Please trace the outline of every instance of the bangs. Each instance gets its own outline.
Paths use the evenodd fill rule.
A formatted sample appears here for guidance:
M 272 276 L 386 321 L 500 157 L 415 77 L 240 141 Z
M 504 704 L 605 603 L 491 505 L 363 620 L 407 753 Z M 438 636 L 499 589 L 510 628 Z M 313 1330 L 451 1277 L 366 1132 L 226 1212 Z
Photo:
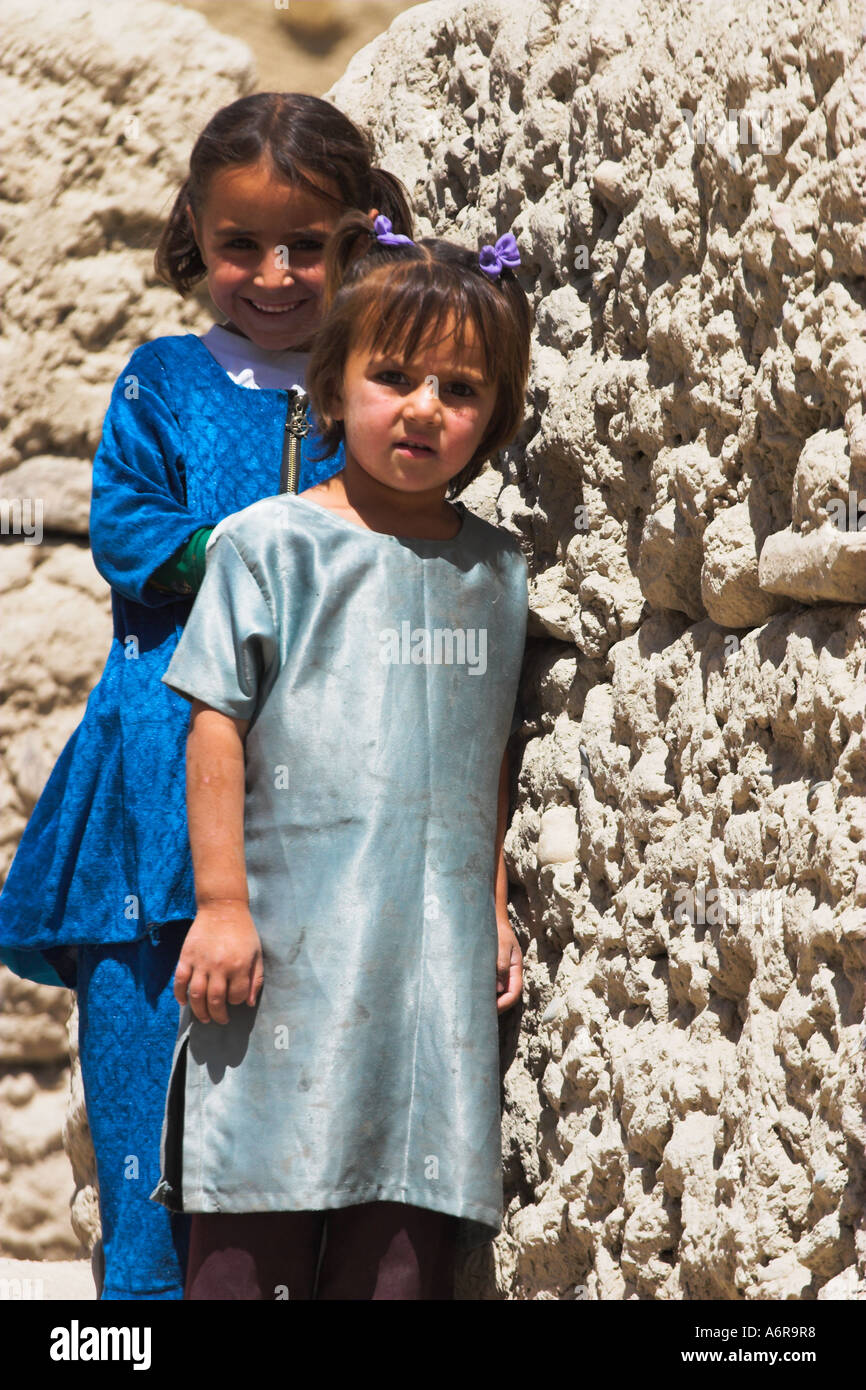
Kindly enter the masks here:
M 455 497 L 478 475 L 485 461 L 515 437 L 523 421 L 525 392 L 529 369 L 530 311 L 527 296 L 507 267 L 495 280 L 486 275 L 476 252 L 433 237 L 414 242 L 380 240 L 374 224 L 362 213 L 350 213 L 335 229 L 326 255 L 325 316 L 314 341 L 306 377 L 307 389 L 320 431 L 320 460 L 335 452 L 345 442 L 343 393 L 346 363 L 354 352 L 390 359 L 398 370 L 407 371 L 422 351 L 431 351 L 457 373 L 481 371 L 485 385 L 495 385 L 495 402 L 485 432 L 464 468 L 447 482 L 447 496 Z
M 358 307 L 357 329 L 352 346 L 409 361 L 422 349 L 447 339 L 453 342 L 454 356 L 462 356 L 479 346 L 482 354 L 485 378 L 492 380 L 496 375 L 496 363 L 488 345 L 495 336 L 487 333 L 482 306 L 469 297 L 457 276 L 443 277 L 441 264 L 433 274 L 428 263 L 411 262 L 398 268 L 403 274 L 395 274 L 394 265 L 368 276 L 362 285 L 352 288 Z

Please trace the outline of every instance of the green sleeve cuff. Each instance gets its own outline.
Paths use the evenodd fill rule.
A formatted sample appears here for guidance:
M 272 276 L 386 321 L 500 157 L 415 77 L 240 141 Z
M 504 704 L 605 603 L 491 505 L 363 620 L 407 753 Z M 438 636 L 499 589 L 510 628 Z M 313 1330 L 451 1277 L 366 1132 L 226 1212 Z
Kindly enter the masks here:
M 203 527 L 196 530 L 184 544 L 150 576 L 150 581 L 160 588 L 185 594 L 197 592 L 201 585 L 205 572 L 205 548 L 213 527 Z

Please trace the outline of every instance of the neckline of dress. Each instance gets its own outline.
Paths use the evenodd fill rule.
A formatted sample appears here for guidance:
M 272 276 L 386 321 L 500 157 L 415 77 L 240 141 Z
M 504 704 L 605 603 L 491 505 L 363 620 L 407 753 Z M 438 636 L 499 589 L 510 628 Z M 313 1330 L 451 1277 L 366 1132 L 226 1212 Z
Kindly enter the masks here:
M 214 371 L 225 384 L 232 388 L 249 394 L 250 388 L 233 380 L 224 367 L 217 361 L 199 335 L 191 333 L 187 335 L 196 343 L 203 353 Z M 261 387 L 255 389 L 260 393 L 270 393 L 288 396 L 294 388 Z
M 466 523 L 469 513 L 464 503 L 458 500 L 451 503 L 460 513 L 461 524 L 456 534 L 449 538 L 430 538 L 396 535 L 386 532 L 381 532 L 365 527 L 338 515 L 321 504 L 301 494 L 282 494 L 292 497 L 295 502 L 302 502 L 308 507 L 314 508 L 338 526 L 347 527 L 363 535 L 389 542 L 437 547 L 451 547 L 463 539 L 466 529 Z

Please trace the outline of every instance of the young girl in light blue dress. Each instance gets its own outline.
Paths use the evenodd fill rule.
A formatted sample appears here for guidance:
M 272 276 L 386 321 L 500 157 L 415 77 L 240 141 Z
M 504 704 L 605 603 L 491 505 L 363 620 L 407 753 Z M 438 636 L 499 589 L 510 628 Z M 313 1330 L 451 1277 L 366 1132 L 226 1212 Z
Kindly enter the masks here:
M 105 669 L 32 814 L 0 896 L 0 957 L 20 975 L 78 988 L 80 1062 L 98 1172 L 105 1266 L 103 1299 L 181 1299 L 187 1218 L 175 1217 L 147 1199 L 159 1174 L 159 1138 L 178 1013 L 172 977 L 184 935 L 196 911 L 186 817 L 184 764 L 189 705 L 160 682 L 204 576 L 204 545 L 217 521 L 265 496 L 311 486 L 343 467 L 342 451 L 319 451 L 294 387 L 301 387 L 322 311 L 325 242 L 336 221 L 350 208 L 386 212 L 408 233 L 412 219 L 400 183 L 372 165 L 366 138 L 332 104 L 308 95 L 256 93 L 218 110 L 198 138 L 156 255 L 157 271 L 183 295 L 204 278 L 222 321 L 206 333 L 159 337 L 136 348 L 115 384 L 94 463 L 90 536 L 95 566 L 111 586 L 114 634 Z
M 454 1253 L 493 1238 L 502 1223 L 498 1016 L 520 993 L 520 953 L 508 922 L 502 845 L 507 807 L 506 751 L 521 668 L 527 613 L 527 565 L 517 539 L 450 500 L 521 424 L 529 354 L 530 310 L 514 271 L 520 256 L 510 233 L 478 253 L 435 238 L 414 243 L 382 217 L 349 214 L 337 228 L 327 254 L 327 313 L 313 349 L 306 381 L 326 451 L 345 445 L 343 471 L 299 494 L 261 500 L 219 523 L 208 541 L 206 578 L 163 683 L 193 704 L 187 749 L 188 807 L 198 911 L 182 950 L 174 987 L 183 1009 L 167 1103 L 158 1202 L 193 1214 L 187 1298 L 450 1298 Z

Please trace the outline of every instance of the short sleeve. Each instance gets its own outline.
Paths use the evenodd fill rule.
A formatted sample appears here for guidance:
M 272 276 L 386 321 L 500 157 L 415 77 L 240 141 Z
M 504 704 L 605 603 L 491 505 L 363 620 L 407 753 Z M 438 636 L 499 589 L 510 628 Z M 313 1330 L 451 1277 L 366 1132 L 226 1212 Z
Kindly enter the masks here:
M 206 573 L 178 645 L 161 680 L 185 699 L 198 699 L 230 717 L 249 720 L 255 715 L 271 683 L 278 664 L 278 639 L 270 607 L 257 580 L 228 534 L 214 535 L 208 545 Z

